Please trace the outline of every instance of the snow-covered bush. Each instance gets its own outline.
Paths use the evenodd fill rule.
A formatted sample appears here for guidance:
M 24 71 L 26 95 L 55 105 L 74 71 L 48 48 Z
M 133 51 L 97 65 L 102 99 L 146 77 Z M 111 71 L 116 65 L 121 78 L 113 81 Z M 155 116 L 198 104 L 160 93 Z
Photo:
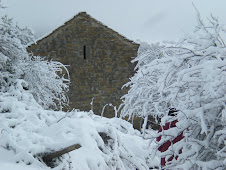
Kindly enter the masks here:
M 148 67 L 151 66 L 153 60 L 161 58 L 163 55 L 161 51 L 163 47 L 158 44 L 152 44 L 151 46 L 146 43 L 141 43 L 138 52 L 138 56 L 132 61 L 137 63 L 136 69 L 138 69 L 134 77 L 131 78 L 131 81 L 124 85 L 125 86 L 130 87 L 129 93 L 122 97 L 125 101 L 120 105 L 121 111 L 121 117 L 129 116 L 129 120 L 135 116 L 141 117 L 145 119 L 144 121 L 143 130 L 146 126 L 148 118 L 150 115 L 157 118 L 155 110 L 157 109 L 163 113 L 165 111 L 157 105 L 163 104 L 159 102 L 160 96 L 158 89 L 160 87 L 157 83 L 159 77 L 160 77 L 164 70 L 160 70 L 163 68 L 156 65 L 156 67 Z
M 1 89 L 5 88 L 7 86 L 9 77 L 18 78 L 19 78 L 22 73 L 23 75 L 23 71 L 21 69 L 24 61 L 28 59 L 29 56 L 26 50 L 25 45 L 32 40 L 31 31 L 30 33 L 28 29 L 21 29 L 17 26 L 13 25 L 12 19 L 10 19 L 6 16 L 4 16 L 0 21 L 0 72 L 0 81 Z
M 212 16 L 207 26 L 202 20 L 199 13 L 197 19 L 198 23 L 194 32 L 177 43 L 169 43 L 162 46 L 158 45 L 153 45 L 149 46 L 145 44 L 139 48 L 138 57 L 133 61 L 138 61 L 137 68 L 137 73 L 132 77 L 130 82 L 125 85 L 130 87 L 129 93 L 123 96 L 124 101 L 121 112 L 121 116 L 139 116 L 145 119 L 143 128 L 147 126 L 145 125 L 148 115 L 162 118 L 162 126 L 165 122 L 170 121 L 167 115 L 170 106 L 179 110 L 177 127 L 180 127 L 180 132 L 190 129 L 184 134 L 186 138 L 169 148 L 169 152 L 165 152 L 159 155 L 164 157 L 178 151 L 183 147 L 183 151 L 177 160 L 174 159 L 168 167 L 173 169 L 177 168 L 188 169 L 221 169 L 225 167 L 226 149 L 225 145 L 226 135 L 225 118 L 226 86 L 226 49 L 223 37 L 224 29 L 219 23 L 217 18 Z M 180 133 L 175 131 L 168 134 L 168 139 L 176 137 Z
M 50 169 L 43 161 L 42 157 L 46 154 L 61 150 L 75 144 L 79 144 L 81 148 L 64 155 L 55 160 L 54 167 L 55 170 L 90 169 L 137 169 L 148 169 L 149 166 L 156 165 L 158 161 L 148 163 L 149 151 L 147 150 L 148 142 L 142 139 L 139 132 L 133 129 L 131 124 L 121 119 L 117 118 L 108 119 L 100 116 L 94 115 L 92 111 L 88 112 L 76 112 L 78 111 L 67 112 L 48 110 L 44 110 L 34 99 L 32 94 L 24 88 L 27 84 L 24 80 L 18 79 L 10 86 L 7 92 L 0 92 L 0 167 L 5 167 L 9 164 L 17 169 L 18 166 L 24 167 L 29 166 L 31 170 L 32 168 L 43 169 Z
M 68 85 L 70 81 L 69 80 L 69 72 L 68 72 L 66 67 L 61 63 L 57 61 L 48 61 L 38 56 L 32 56 L 27 62 L 25 67 L 23 69 L 24 74 L 23 78 L 29 85 L 29 89 L 33 96 L 39 104 L 40 104 L 46 109 L 50 107 L 55 109 L 56 108 L 60 109 L 61 110 L 63 106 L 67 106 L 68 104 L 68 99 L 66 93 L 67 93 L 69 89 Z M 64 77 L 63 70 L 67 71 L 66 72 L 67 78 Z
M 81 148 L 64 155 L 57 159 L 54 169 L 58 170 L 87 169 L 137 169 L 148 169 L 148 162 L 149 152 L 147 149 L 148 145 L 148 141 L 143 140 L 139 135 L 140 133 L 136 130 L 134 130 L 131 124 L 119 118 L 114 118 L 110 119 L 95 115 L 91 112 L 76 112 L 78 111 L 67 112 L 48 110 L 44 110 L 33 98 L 29 91 L 24 90 L 22 85 L 25 81 L 18 81 L 14 87 L 10 88 L 9 93 L 0 93 L 0 159 L 0 168 L 5 162 L 16 168 L 16 164 L 19 166 L 41 169 L 50 169 L 42 160 L 42 156 L 46 153 L 54 152 L 75 144 L 81 145 Z M 150 164 L 158 164 L 158 160 Z
M 29 55 L 26 49 L 28 43 L 34 42 L 33 35 L 31 31 L 26 28 L 22 29 L 13 23 L 12 19 L 10 19 L 5 15 L 0 22 L 0 90 L 5 93 L 11 85 L 12 87 L 17 79 L 22 79 L 27 83 L 22 83 L 25 85 L 24 88 L 30 91 L 33 95 L 37 102 L 45 108 L 60 108 L 68 103 L 66 93 L 68 89 L 69 75 L 65 66 L 59 62 L 53 61 L 47 61 L 40 57 Z M 63 70 L 65 70 L 68 78 L 64 78 Z

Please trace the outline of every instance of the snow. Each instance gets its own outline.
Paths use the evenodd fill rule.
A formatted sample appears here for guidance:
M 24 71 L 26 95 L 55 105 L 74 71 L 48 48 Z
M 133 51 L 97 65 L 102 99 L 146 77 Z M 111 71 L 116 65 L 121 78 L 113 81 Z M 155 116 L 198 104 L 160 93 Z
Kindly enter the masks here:
M 58 151 L 74 144 L 80 144 L 82 147 L 72 152 L 55 168 L 58 169 L 69 166 L 66 162 L 71 161 L 70 166 L 74 169 L 112 169 L 116 168 L 125 169 L 133 169 L 137 168 L 142 169 L 148 169 L 148 163 L 144 160 L 147 160 L 149 156 L 149 145 L 148 140 L 144 140 L 141 136 L 139 131 L 133 129 L 131 124 L 119 118 L 113 118 L 109 119 L 100 116 L 94 115 L 92 111 L 88 112 L 74 111 L 68 112 L 45 110 L 37 104 L 28 91 L 21 91 L 21 89 L 14 89 L 13 93 L 1 93 L 1 99 L 0 103 L 1 113 L 4 109 L 6 111 L 0 115 L 0 129 L 1 133 L 0 148 L 0 157 L 2 158 L 4 152 L 5 158 L 0 161 L 0 168 L 8 166 L 16 169 L 31 167 L 30 169 L 48 169 L 44 163 L 40 162 L 34 156 L 54 151 Z M 102 139 L 101 133 L 107 134 L 109 138 L 107 142 Z
M 1 148 L 0 151 L 1 155 L 0 153 L 0 170 L 41 170 L 41 168 L 39 167 L 25 166 L 22 164 L 16 163 L 18 164 L 14 163 L 14 162 L 13 158 L 14 160 L 15 154 L 12 152 L 14 151 L 8 151 L 4 149 Z

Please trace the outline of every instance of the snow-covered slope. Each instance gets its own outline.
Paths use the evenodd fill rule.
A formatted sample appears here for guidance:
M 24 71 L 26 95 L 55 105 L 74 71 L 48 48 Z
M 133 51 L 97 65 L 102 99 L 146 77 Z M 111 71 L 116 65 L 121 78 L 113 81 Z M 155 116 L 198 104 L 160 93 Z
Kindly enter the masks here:
M 80 148 L 62 156 L 55 164 L 55 169 L 129 169 L 148 169 L 149 166 L 147 161 L 149 156 L 148 141 L 140 137 L 140 132 L 133 129 L 132 125 L 126 121 L 118 118 L 109 119 L 95 115 L 92 111 L 88 112 L 75 111 L 68 112 L 45 110 L 36 102 L 28 90 L 24 90 L 21 84 L 24 81 L 16 81 L 18 83 L 7 92 L 0 94 L 0 142 L 0 169 L 27 169 L 39 169 L 49 169 L 41 159 L 44 154 L 61 150 L 66 147 L 76 144 L 82 145 Z M 158 159 L 155 163 L 158 164 Z

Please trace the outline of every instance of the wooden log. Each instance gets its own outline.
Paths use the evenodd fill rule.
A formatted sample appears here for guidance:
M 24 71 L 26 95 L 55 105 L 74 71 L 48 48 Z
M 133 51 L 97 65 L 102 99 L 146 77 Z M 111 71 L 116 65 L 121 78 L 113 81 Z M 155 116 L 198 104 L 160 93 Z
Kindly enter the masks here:
M 52 159 L 62 156 L 64 154 L 80 148 L 82 146 L 78 144 L 73 144 L 75 145 L 72 145 L 68 147 L 61 149 L 63 150 L 53 152 L 42 157 L 43 161 L 47 164 L 51 161 L 52 161 Z

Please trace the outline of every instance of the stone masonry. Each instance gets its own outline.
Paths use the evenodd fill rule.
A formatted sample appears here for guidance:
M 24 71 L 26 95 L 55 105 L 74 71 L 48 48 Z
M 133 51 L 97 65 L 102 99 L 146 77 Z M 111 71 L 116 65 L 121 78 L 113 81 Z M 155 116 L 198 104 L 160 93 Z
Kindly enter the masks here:
M 80 109 L 88 112 L 91 108 L 90 102 L 94 96 L 93 105 L 93 109 L 95 113 L 100 115 L 105 104 L 110 103 L 118 107 L 121 102 L 120 99 L 125 93 L 126 95 L 128 89 L 121 89 L 123 85 L 129 81 L 129 78 L 133 76 L 135 65 L 131 63 L 131 60 L 136 57 L 139 45 L 133 42 L 128 40 L 111 29 L 105 26 L 84 12 L 77 15 L 73 18 L 47 36 L 36 43 L 28 47 L 28 51 L 33 52 L 35 55 L 46 56 L 50 59 L 59 61 L 68 66 L 71 80 L 70 88 L 69 92 L 70 108 Z M 114 117 L 114 108 L 107 106 L 104 112 L 104 116 L 110 117 Z

